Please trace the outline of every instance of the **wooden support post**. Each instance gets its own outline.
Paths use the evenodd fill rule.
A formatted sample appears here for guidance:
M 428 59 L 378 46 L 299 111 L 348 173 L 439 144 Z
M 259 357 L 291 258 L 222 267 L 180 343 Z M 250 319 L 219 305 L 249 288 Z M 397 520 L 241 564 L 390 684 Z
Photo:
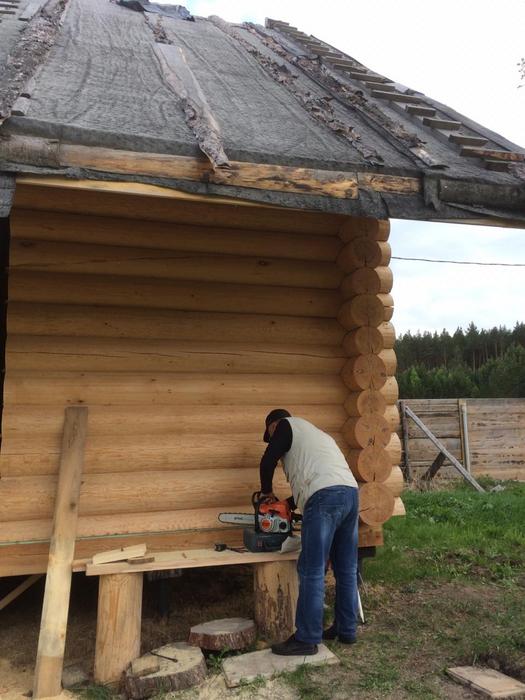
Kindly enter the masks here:
M 254 565 L 254 587 L 255 619 L 260 635 L 272 642 L 282 641 L 290 636 L 295 630 L 295 616 L 298 594 L 298 579 L 295 561 L 277 561 Z
M 101 575 L 99 579 L 99 592 L 94 672 L 94 680 L 99 683 L 110 683 L 118 681 L 122 673 L 132 660 L 140 656 L 143 574 L 139 572 L 135 573 Z
M 467 399 L 458 399 L 458 404 L 460 420 L 460 435 L 463 459 L 463 462 L 468 472 L 471 473 L 471 461 L 469 437 L 467 409 Z
M 37 698 L 59 695 L 62 689 L 61 683 L 70 593 L 80 491 L 88 413 L 87 407 L 73 406 L 65 409 L 65 416 L 59 474 L 55 504 L 53 530 L 51 538 L 48 564 L 34 681 L 33 698 Z
M 432 480 L 439 470 L 443 464 L 445 460 L 446 456 L 443 452 L 439 452 L 432 464 L 422 477 L 421 480 L 428 482 Z
M 402 430 L 403 452 L 403 474 L 406 481 L 411 483 L 412 477 L 410 465 L 409 448 L 409 442 L 408 425 L 404 401 L 400 401 L 399 406 Z

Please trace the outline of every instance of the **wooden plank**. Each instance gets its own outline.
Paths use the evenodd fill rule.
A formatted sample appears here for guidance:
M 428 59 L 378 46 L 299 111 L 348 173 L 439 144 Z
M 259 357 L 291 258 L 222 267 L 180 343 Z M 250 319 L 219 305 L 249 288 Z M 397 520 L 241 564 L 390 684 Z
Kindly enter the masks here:
M 339 289 L 344 274 L 332 262 L 284 260 L 273 257 L 250 257 L 238 255 L 205 254 L 186 250 L 180 251 L 175 250 L 169 251 L 152 248 L 135 248 L 124 246 L 96 245 L 71 242 L 40 241 L 25 239 L 16 239 L 11 241 L 9 262 L 10 274 L 14 271 L 31 271 L 120 276 L 158 279 L 269 285 L 284 287 L 305 287 L 317 289 Z
M 359 186 L 365 189 L 369 189 L 380 192 L 392 192 L 400 194 L 408 194 L 419 193 L 422 189 L 421 181 L 417 178 L 409 178 L 390 175 L 363 173 L 358 173 Z
M 130 279 L 99 275 L 83 276 L 84 284 L 78 285 L 78 274 L 11 271 L 9 277 L 9 298 L 17 302 L 64 303 L 111 306 L 124 306 L 157 309 L 171 309 L 193 311 L 210 311 L 242 313 L 257 313 L 282 315 L 335 317 L 340 306 L 340 293 L 335 290 L 313 290 L 306 288 L 297 288 L 291 293 L 283 293 L 283 288 L 260 285 L 244 285 L 204 282 L 197 285 L 191 282 L 159 280 L 140 278 Z
M 289 346 L 266 344 L 262 347 L 233 343 L 195 343 L 191 341 L 149 340 L 101 338 L 83 338 L 52 336 L 9 335 L 6 348 L 6 366 L 8 373 L 12 370 L 41 370 L 119 372 L 145 371 L 166 372 L 268 373 L 301 374 L 339 374 L 345 364 L 346 358 L 342 347 L 318 346 Z
M 448 136 L 448 140 L 456 144 L 461 145 L 476 146 L 480 147 L 487 143 L 487 139 L 477 136 L 470 135 L 461 133 L 453 133 Z
M 13 209 L 10 219 L 11 239 L 26 239 L 147 248 L 168 251 L 172 250 L 244 256 L 275 256 L 277 250 L 279 259 L 334 261 L 343 244 L 336 236 L 236 229 L 228 227 L 187 225 L 183 224 L 146 221 L 88 215 Z
M 59 178 L 25 178 L 17 178 L 17 187 L 15 193 L 14 208 L 66 212 L 77 214 L 97 215 L 202 226 L 224 227 L 228 228 L 327 235 L 333 236 L 347 217 L 340 215 L 257 205 L 243 201 L 186 194 L 176 190 L 137 183 L 112 183 L 93 180 L 76 181 Z
M 412 105 L 408 104 L 405 108 L 405 111 L 412 115 L 433 117 L 436 113 L 435 109 L 430 107 L 419 105 Z
M 17 586 L 8 594 L 3 597 L 0 601 L 0 610 L 4 609 L 8 605 L 19 596 L 26 590 L 36 582 L 42 578 L 42 574 L 33 574 L 27 578 L 21 583 Z
M 255 314 L 218 312 L 188 311 L 110 306 L 98 307 L 87 305 L 47 304 L 32 302 L 17 302 L 10 300 L 8 307 L 8 335 L 19 335 L 127 338 L 161 340 L 223 342 L 225 338 L 235 338 L 238 343 L 273 343 L 315 345 L 341 345 L 345 332 L 334 318 L 283 316 L 272 314 Z
M 111 563 L 122 561 L 126 561 L 135 557 L 142 557 L 146 554 L 147 548 L 146 544 L 139 544 L 112 550 L 104 551 L 94 554 L 92 558 L 92 563 L 95 565 Z
M 372 90 L 372 96 L 381 99 L 398 102 L 407 103 L 416 103 L 416 104 L 421 102 L 421 97 L 414 95 L 407 94 L 403 93 L 395 93 L 379 90 Z
M 33 688 L 33 697 L 37 698 L 59 695 L 62 689 L 61 683 L 66 634 L 76 529 L 81 482 L 84 445 L 86 437 L 88 408 L 76 406 L 66 408 L 60 470 L 56 493 L 53 533 L 51 540 L 38 647 Z
M 525 154 L 508 151 L 489 149 L 465 146 L 460 151 L 460 155 L 465 157 L 480 158 L 485 158 L 498 161 L 517 162 L 525 162 Z
M 149 373 L 121 374 L 60 372 L 12 372 L 5 378 L 4 399 L 6 405 L 13 402 L 31 405 L 48 405 L 85 403 L 102 404 L 167 405 L 185 402 L 190 405 L 242 405 L 281 404 L 285 403 L 323 405 L 345 401 L 347 391 L 341 379 L 324 375 L 305 375 L 289 376 L 256 374 L 236 375 L 213 374 L 201 375 L 167 373 L 161 374 Z
M 430 464 L 434 459 L 436 455 L 436 450 L 433 444 L 425 437 L 415 438 L 410 439 L 410 452 L 411 462 L 416 463 L 423 462 Z M 441 442 L 458 458 L 461 458 L 461 443 L 459 437 L 455 438 L 440 438 Z
M 461 122 L 435 117 L 430 117 L 424 116 L 422 120 L 423 124 L 432 128 L 436 129 L 452 131 L 459 130 L 463 124 Z

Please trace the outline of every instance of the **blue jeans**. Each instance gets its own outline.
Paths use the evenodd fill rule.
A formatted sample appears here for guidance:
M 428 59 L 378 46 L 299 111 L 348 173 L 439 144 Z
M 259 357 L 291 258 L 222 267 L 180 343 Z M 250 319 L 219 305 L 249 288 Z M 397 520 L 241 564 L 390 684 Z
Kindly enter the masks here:
M 298 563 L 299 585 L 299 595 L 296 613 L 296 638 L 306 643 L 317 644 L 321 642 L 323 627 L 323 614 L 325 571 L 327 560 L 331 558 L 336 584 L 335 623 L 338 634 L 349 637 L 356 635 L 358 612 L 357 573 L 358 521 L 358 489 L 347 486 L 332 486 L 314 493 L 308 500 L 304 509 L 301 533 L 302 548 Z

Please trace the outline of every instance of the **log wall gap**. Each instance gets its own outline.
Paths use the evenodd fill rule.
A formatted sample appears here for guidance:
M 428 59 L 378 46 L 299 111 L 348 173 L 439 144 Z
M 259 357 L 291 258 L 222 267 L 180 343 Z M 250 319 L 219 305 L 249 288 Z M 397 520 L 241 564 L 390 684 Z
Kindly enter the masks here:
M 7 316 L 8 286 L 9 263 L 10 241 L 10 230 L 9 219 L 0 219 L 0 322 L 0 366 L 1 370 L 0 379 L 0 425 L 2 425 L 3 412 L 4 406 L 4 388 L 6 365 Z M 3 434 L 0 430 L 0 450 L 1 450 Z M 0 467 L 0 479 L 2 472 Z

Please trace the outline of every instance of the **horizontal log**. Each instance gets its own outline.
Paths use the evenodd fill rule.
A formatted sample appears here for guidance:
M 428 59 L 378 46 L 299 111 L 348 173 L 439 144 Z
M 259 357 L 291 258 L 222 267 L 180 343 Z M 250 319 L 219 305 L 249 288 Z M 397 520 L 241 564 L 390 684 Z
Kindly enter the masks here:
M 384 220 L 360 217 L 347 217 L 339 228 L 339 235 L 343 241 L 348 242 L 358 237 L 365 236 L 378 241 L 387 241 L 390 233 L 390 224 L 389 220 Z
M 251 495 L 259 486 L 259 471 L 258 467 L 245 469 L 222 469 L 172 472 L 168 471 L 152 472 L 129 472 L 124 479 L 120 473 L 93 474 L 83 474 L 78 513 L 83 516 L 152 511 L 185 510 L 190 503 L 193 509 L 208 508 L 219 508 L 228 503 L 246 507 L 250 503 Z M 56 476 L 25 476 L 21 477 L 5 477 L 0 480 L 0 522 L 20 520 L 37 520 L 51 517 L 56 490 Z M 284 498 L 291 494 L 280 469 L 273 479 L 276 492 Z
M 394 497 L 385 485 L 378 482 L 368 482 L 360 485 L 359 492 L 359 502 L 360 500 L 359 514 L 360 520 L 365 524 L 371 526 L 376 526 L 385 522 L 391 517 L 394 510 Z
M 367 325 L 356 328 L 345 335 L 343 342 L 343 347 L 346 353 L 350 356 L 363 355 L 371 353 L 378 354 L 385 349 L 390 349 L 394 347 L 395 339 L 395 332 L 393 326 L 387 322 L 383 322 L 377 327 Z
M 383 362 L 387 371 L 387 374 L 391 376 L 395 375 L 397 368 L 397 358 L 394 349 L 385 349 L 380 352 L 378 356 Z
M 386 313 L 382 298 L 380 298 L 385 295 L 360 294 L 344 302 L 340 309 L 337 317 L 341 325 L 348 330 L 364 326 L 378 327 L 385 319 Z
M 388 405 L 396 403 L 399 398 L 399 387 L 396 379 L 393 375 L 392 377 L 388 377 L 383 387 L 379 390 Z
M 314 290 L 298 288 L 284 295 L 282 288 L 243 284 L 177 282 L 173 281 L 138 278 L 130 279 L 96 275 L 82 275 L 81 280 L 76 274 L 11 271 L 9 277 L 9 299 L 17 302 L 62 303 L 114 306 L 138 307 L 156 309 L 172 309 L 192 311 L 208 311 L 306 316 L 336 317 L 340 306 L 340 294 L 334 290 Z
M 46 372 L 42 373 L 18 372 L 13 371 L 6 377 L 4 389 L 4 401 L 6 406 L 13 404 L 43 405 L 88 404 L 130 404 L 146 406 L 184 403 L 190 405 L 227 405 L 310 404 L 321 405 L 343 403 L 348 391 L 340 378 L 323 375 L 301 375 L 289 376 L 256 374 L 236 375 L 153 374 L 132 374 L 122 373 L 110 375 L 103 373 Z
M 189 251 L 169 251 L 152 248 L 101 245 L 67 242 L 41 241 L 25 239 L 16 239 L 11 242 L 9 266 L 11 271 L 106 275 L 121 277 L 134 277 L 183 281 L 196 281 L 233 284 L 266 285 L 284 287 L 300 287 L 320 289 L 338 289 L 343 279 L 343 274 L 333 263 L 317 261 L 287 260 L 271 257 L 208 254 Z
M 25 239 L 119 246 L 157 249 L 167 251 L 180 251 L 247 256 L 262 256 L 275 257 L 277 250 L 279 259 L 306 260 L 331 262 L 335 260 L 343 244 L 337 236 L 319 236 L 308 234 L 234 229 L 230 227 L 200 226 L 139 220 L 51 212 L 14 209 L 10 219 L 11 239 Z
M 384 415 L 387 405 L 385 397 L 376 389 L 367 389 L 360 391 L 356 391 L 349 394 L 345 402 L 344 407 L 347 413 L 352 416 L 361 416 L 371 414 L 375 414 Z
M 134 405 L 90 406 L 88 447 L 90 438 L 97 436 L 130 436 L 140 432 L 150 436 L 171 434 L 182 435 L 221 435 L 232 431 L 240 437 L 246 434 L 256 434 L 261 431 L 265 417 L 276 405 L 229 405 L 226 410 L 216 406 L 178 404 L 149 406 L 147 411 L 139 404 Z M 2 436 L 5 448 L 11 438 L 27 439 L 31 436 L 42 435 L 61 435 L 63 426 L 64 414 L 63 407 L 46 405 L 20 406 L 12 405 L 4 413 L 2 423 Z M 288 410 L 295 416 L 303 417 L 327 432 L 339 432 L 348 416 L 342 405 L 287 405 Z
M 41 178 L 27 182 L 17 182 L 14 206 L 21 209 L 66 212 L 70 213 L 119 217 L 136 220 L 160 221 L 200 226 L 226 227 L 232 229 L 286 232 L 334 236 L 344 219 L 342 215 L 267 206 L 244 201 L 188 194 L 168 188 L 162 188 L 136 183 L 114 183 L 88 180 L 80 181 L 64 180 L 57 182 L 56 178 L 44 185 Z
M 223 342 L 225 338 L 233 338 L 240 343 L 285 343 L 311 345 L 340 345 L 345 332 L 335 319 L 324 318 L 232 313 L 215 313 L 171 310 L 130 308 L 111 306 L 104 307 L 31 303 L 20 303 L 10 300 L 8 308 L 8 334 L 47 336 L 52 335 L 82 337 L 94 336 L 99 337 L 165 339 L 185 341 L 200 341 Z
M 393 466 L 392 470 L 386 479 L 383 483 L 390 491 L 396 498 L 401 495 L 404 489 L 405 485 L 403 474 L 401 468 L 398 466 Z
M 358 448 L 347 451 L 347 460 L 352 471 L 358 480 L 365 482 L 371 481 L 384 482 L 388 479 L 392 472 L 392 464 L 390 456 L 385 448 L 373 445 L 362 448 Z
M 378 241 L 366 236 L 355 238 L 346 244 L 339 254 L 337 260 L 338 267 L 344 272 L 348 274 L 360 268 L 364 267 L 375 268 L 388 266 L 391 258 L 391 249 L 388 242 Z
M 364 448 L 368 446 L 373 445 L 380 447 L 387 447 L 391 437 L 391 432 L 387 422 L 384 417 L 374 414 L 362 416 L 350 416 L 344 425 L 342 431 L 343 437 L 350 447 L 359 447 Z
M 268 373 L 309 374 L 339 374 L 346 360 L 342 348 L 326 346 L 292 346 L 279 344 L 251 345 L 232 343 L 218 343 L 185 341 L 100 338 L 82 338 L 53 336 L 9 335 L 6 348 L 6 370 L 123 372 L 140 371 L 167 372 Z
M 406 509 L 404 504 L 401 498 L 397 497 L 399 498 L 395 498 L 394 509 L 393 514 L 392 512 L 392 517 L 397 516 L 405 516 L 406 514 Z
M 388 374 L 385 363 L 380 355 L 368 354 L 349 358 L 342 370 L 341 376 L 346 385 L 353 391 L 369 389 L 379 389 L 385 384 Z
M 394 432 L 391 435 L 390 440 L 385 448 L 390 456 L 391 461 L 394 466 L 401 464 L 401 457 L 402 451 L 401 442 L 398 434 Z
M 378 267 L 374 268 L 366 267 L 362 267 L 345 276 L 341 284 L 340 290 L 344 299 L 350 298 L 358 294 L 373 294 L 388 293 L 392 290 L 393 282 L 393 275 L 392 270 L 388 267 Z
M 390 405 L 385 409 L 384 416 L 388 424 L 389 428 L 391 432 L 398 432 L 401 426 L 400 415 L 398 407 L 394 404 L 395 405 Z
M 201 549 L 211 549 L 214 543 L 219 541 L 232 546 L 242 546 L 242 528 L 237 527 L 227 528 L 223 526 L 216 529 L 164 533 L 117 536 L 113 537 L 77 540 L 73 565 L 73 571 L 85 571 L 87 562 L 101 547 L 114 548 L 142 543 L 146 543 L 149 552 L 175 551 Z M 49 544 L 43 542 L 36 544 L 18 544 L 2 546 L 0 561 L 0 577 L 7 576 L 26 575 L 47 572 Z M 359 547 L 381 546 L 384 542 L 381 527 L 370 527 L 360 523 L 358 537 Z
M 234 425 L 226 435 L 208 434 L 203 424 L 201 434 L 179 434 L 175 431 L 162 435 L 135 434 L 123 435 L 90 435 L 86 447 L 84 462 L 84 473 L 156 471 L 177 471 L 249 468 L 258 465 L 266 446 L 261 439 L 264 426 L 254 433 L 236 434 Z M 58 473 L 60 450 L 60 441 L 55 434 L 40 435 L 6 438 L 0 457 L 0 469 L 2 476 L 37 475 L 52 475 Z M 333 433 L 334 438 L 342 442 L 341 434 Z

